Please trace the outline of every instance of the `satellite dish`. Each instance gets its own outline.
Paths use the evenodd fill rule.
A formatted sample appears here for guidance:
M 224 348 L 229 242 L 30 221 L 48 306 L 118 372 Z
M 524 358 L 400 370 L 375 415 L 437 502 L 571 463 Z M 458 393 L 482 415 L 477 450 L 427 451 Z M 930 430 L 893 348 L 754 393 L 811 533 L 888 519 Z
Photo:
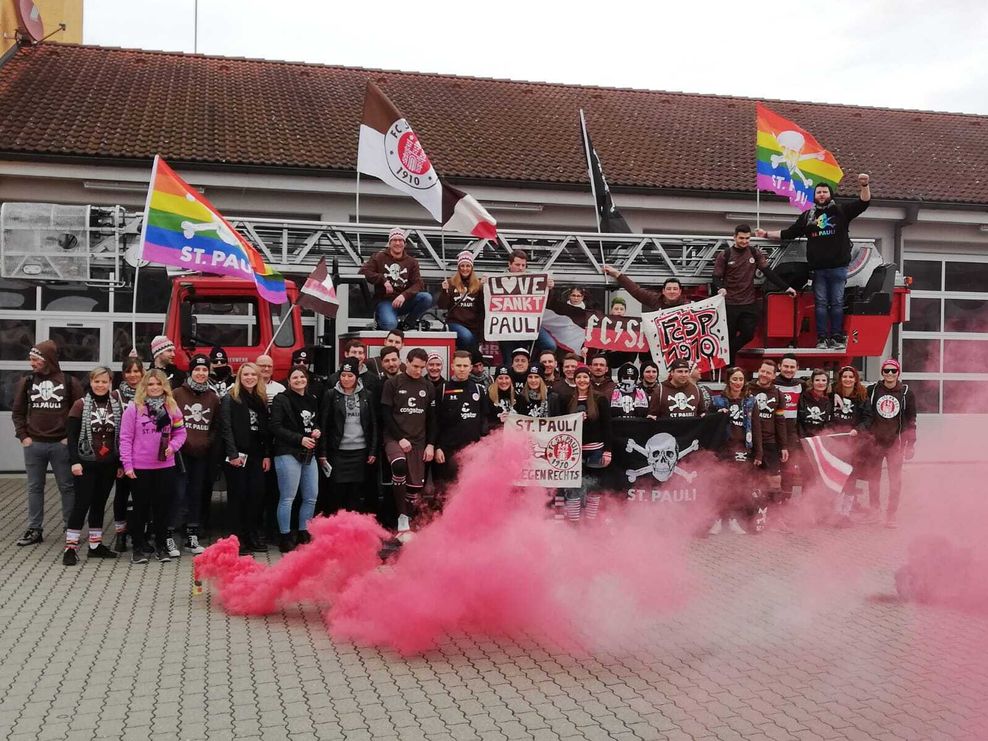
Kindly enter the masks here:
M 44 27 L 40 11 L 34 0 L 16 0 L 16 11 L 19 29 L 34 43 L 41 41 L 44 37 Z

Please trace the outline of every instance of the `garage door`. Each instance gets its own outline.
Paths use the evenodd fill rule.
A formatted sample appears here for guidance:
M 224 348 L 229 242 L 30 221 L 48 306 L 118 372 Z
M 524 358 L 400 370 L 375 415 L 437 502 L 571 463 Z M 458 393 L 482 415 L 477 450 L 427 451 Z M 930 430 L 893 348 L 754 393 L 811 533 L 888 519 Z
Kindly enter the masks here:
M 903 378 L 916 393 L 920 413 L 988 413 L 988 257 L 906 252 L 903 273 L 913 278 L 910 306 L 910 319 L 903 327 L 900 356 L 903 363 Z

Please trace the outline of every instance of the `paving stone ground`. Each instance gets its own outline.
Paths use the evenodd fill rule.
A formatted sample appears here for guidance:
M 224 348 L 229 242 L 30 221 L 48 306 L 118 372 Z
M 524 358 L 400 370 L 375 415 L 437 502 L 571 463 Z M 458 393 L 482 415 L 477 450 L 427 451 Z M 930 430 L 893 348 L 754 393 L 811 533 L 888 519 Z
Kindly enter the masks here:
M 459 636 L 423 656 L 403 658 L 390 651 L 332 642 L 316 609 L 290 608 L 267 618 L 228 617 L 207 595 L 191 595 L 191 559 L 132 567 L 127 559 L 62 567 L 57 494 L 49 491 L 46 541 L 40 546 L 16 548 L 25 518 L 23 477 L 0 478 L 0 739 L 176 738 L 185 739 L 629 739 L 983 739 L 988 737 L 988 659 L 983 653 L 988 620 L 943 609 L 901 604 L 893 599 L 892 574 L 903 560 L 905 533 L 877 527 L 815 531 L 802 535 L 721 536 L 693 543 L 689 556 L 697 576 L 697 593 L 685 609 L 642 628 L 641 645 L 579 657 L 536 645 Z

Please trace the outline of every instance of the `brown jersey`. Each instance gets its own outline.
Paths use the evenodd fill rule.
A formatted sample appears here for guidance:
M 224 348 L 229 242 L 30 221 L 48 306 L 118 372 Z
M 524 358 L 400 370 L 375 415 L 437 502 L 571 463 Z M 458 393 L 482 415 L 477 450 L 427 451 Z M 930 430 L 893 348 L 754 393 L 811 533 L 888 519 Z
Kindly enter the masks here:
M 754 382 L 750 388 L 751 393 L 755 400 L 755 408 L 752 413 L 752 419 L 753 437 L 757 437 L 762 445 L 777 445 L 780 450 L 788 449 L 787 425 L 785 416 L 785 400 L 781 391 L 774 384 L 765 388 Z
M 699 389 L 694 383 L 690 382 L 681 387 L 677 387 L 666 381 L 659 385 L 653 393 L 650 400 L 648 411 L 648 415 L 658 419 L 669 418 L 673 419 L 698 417 L 703 415 L 705 411 L 703 397 Z
M 384 439 L 395 441 L 406 439 L 414 446 L 423 446 L 435 441 L 435 385 L 426 377 L 413 379 L 406 373 L 400 373 L 384 383 L 381 399 L 384 423 Z

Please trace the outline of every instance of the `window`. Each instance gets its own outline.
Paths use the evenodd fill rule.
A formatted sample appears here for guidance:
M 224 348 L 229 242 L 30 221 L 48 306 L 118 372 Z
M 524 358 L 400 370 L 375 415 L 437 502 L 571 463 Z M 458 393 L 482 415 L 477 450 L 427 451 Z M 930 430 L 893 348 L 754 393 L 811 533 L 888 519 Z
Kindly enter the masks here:
M 112 360 L 122 362 L 129 354 L 134 345 L 131 336 L 132 325 L 130 321 L 113 322 L 112 355 Z M 136 347 L 140 358 L 147 364 L 151 360 L 150 349 L 151 340 L 162 332 L 162 323 L 158 321 L 148 322 L 139 320 L 136 324 L 137 338 Z
M 944 299 L 944 332 L 967 332 L 988 333 L 988 301 L 957 299 Z
M 36 286 L 26 281 L 0 278 L 0 309 L 8 309 L 32 311 L 36 308 L 36 301 L 37 291 Z
M 0 359 L 18 361 L 26 359 L 29 351 L 36 341 L 35 321 L 30 319 L 0 319 Z
M 301 307 L 291 311 L 291 304 L 285 303 L 280 305 L 270 304 L 271 316 L 271 322 L 272 332 L 276 332 L 274 341 L 274 345 L 280 348 L 286 348 L 291 347 L 295 344 L 294 319 L 295 314 L 301 311 Z
M 907 372 L 914 373 L 940 373 L 940 362 L 941 354 L 940 339 L 917 339 L 907 338 L 902 340 L 902 363 Z
M 904 383 L 908 385 L 910 394 L 914 394 L 918 413 L 940 413 L 940 408 L 939 398 L 940 392 L 940 381 L 936 380 L 914 380 L 904 379 Z
M 943 385 L 943 413 L 958 413 L 981 414 L 988 413 L 988 381 L 944 380 Z
M 948 373 L 983 373 L 988 372 L 988 341 L 980 340 L 955 340 L 945 339 L 943 350 L 943 372 Z
M 906 332 L 935 332 L 940 331 L 941 327 L 940 313 L 941 309 L 941 298 L 926 298 L 910 297 L 910 320 L 902 326 Z
M 55 312 L 105 312 L 109 310 L 109 292 L 106 286 L 94 287 L 89 287 L 76 282 L 60 284 L 44 285 L 41 293 L 43 310 Z
M 76 362 L 80 362 L 96 364 L 100 362 L 101 329 L 97 327 L 73 326 L 50 326 L 48 332 L 49 338 L 59 347 L 59 364 Z
M 942 261 L 922 260 L 912 260 L 906 259 L 904 263 L 903 273 L 913 279 L 912 290 L 928 291 L 942 291 L 942 277 L 943 265 Z
M 988 263 L 968 262 L 945 262 L 945 271 L 944 290 L 960 292 L 988 292 Z
M 196 321 L 195 336 L 182 338 L 183 345 L 189 347 L 209 347 L 218 346 L 227 349 L 234 347 L 257 347 L 260 343 L 260 326 L 256 299 L 237 296 L 226 298 L 213 298 L 209 300 L 192 300 L 193 316 Z

